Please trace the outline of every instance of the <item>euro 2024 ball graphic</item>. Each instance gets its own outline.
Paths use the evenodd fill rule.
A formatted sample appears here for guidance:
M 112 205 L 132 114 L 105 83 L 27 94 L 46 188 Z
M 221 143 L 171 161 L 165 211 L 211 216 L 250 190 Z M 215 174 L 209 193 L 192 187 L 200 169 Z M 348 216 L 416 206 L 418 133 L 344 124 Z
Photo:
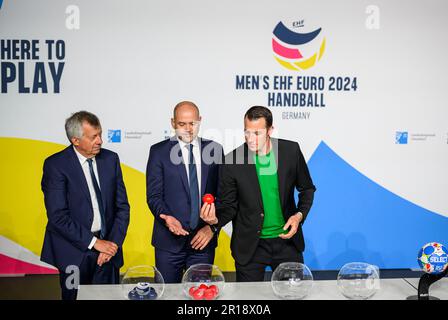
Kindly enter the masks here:
M 427 273 L 434 274 L 438 274 L 443 272 L 448 266 L 448 252 L 445 246 L 439 243 L 435 242 L 431 242 L 423 246 L 420 250 L 418 254 L 418 262 L 422 270 Z

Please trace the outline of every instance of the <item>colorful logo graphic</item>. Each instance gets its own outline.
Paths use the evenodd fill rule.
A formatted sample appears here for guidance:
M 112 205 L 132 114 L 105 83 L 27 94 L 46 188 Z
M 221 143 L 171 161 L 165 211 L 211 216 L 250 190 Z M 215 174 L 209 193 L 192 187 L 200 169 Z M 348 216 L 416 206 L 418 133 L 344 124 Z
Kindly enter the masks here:
M 272 47 L 274 54 L 274 58 L 284 67 L 290 70 L 300 71 L 308 69 L 314 66 L 322 57 L 325 50 L 326 39 L 321 35 L 322 27 L 308 33 L 303 33 L 295 32 L 289 29 L 280 21 L 276 26 L 273 32 Z M 303 21 L 300 23 L 293 23 L 292 27 L 303 27 Z
M 408 144 L 408 132 L 396 132 L 396 136 L 395 141 L 396 144 Z
M 120 143 L 121 141 L 121 130 L 108 130 L 108 142 L 111 143 Z
M 443 272 L 448 266 L 448 252 L 446 248 L 441 244 L 436 242 L 432 242 L 425 245 L 421 248 L 418 254 L 418 261 L 419 265 L 425 273 L 430 273 L 437 274 Z

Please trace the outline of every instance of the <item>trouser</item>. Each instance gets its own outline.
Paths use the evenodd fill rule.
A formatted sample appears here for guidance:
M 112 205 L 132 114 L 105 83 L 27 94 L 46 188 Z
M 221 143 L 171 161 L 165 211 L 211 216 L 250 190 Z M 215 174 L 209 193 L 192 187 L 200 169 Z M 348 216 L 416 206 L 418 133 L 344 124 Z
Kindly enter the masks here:
M 260 239 L 256 250 L 250 261 L 244 265 L 235 262 L 236 272 L 236 278 L 237 282 L 263 281 L 264 279 L 266 266 L 270 266 L 274 271 L 280 263 L 287 262 L 298 262 L 303 263 L 303 255 L 301 251 L 300 253 L 290 239 L 273 238 L 269 239 Z
M 119 269 L 115 267 L 113 263 L 109 261 L 103 264 L 101 267 L 97 265 L 97 260 L 100 253 L 94 249 L 86 252 L 79 268 L 79 285 L 90 284 L 119 284 Z M 76 300 L 78 291 L 75 285 L 76 283 L 77 272 L 72 270 L 68 273 L 64 270 L 59 270 L 60 274 L 60 281 L 62 300 Z
M 208 245 L 202 250 L 196 250 L 192 248 L 190 243 L 194 235 L 188 235 L 183 249 L 178 252 L 172 252 L 164 250 L 155 247 L 155 257 L 156 267 L 161 273 L 164 279 L 165 283 L 180 283 L 182 279 L 183 273 L 186 270 L 192 265 L 201 263 L 210 264 L 214 264 L 215 248 L 209 245 Z

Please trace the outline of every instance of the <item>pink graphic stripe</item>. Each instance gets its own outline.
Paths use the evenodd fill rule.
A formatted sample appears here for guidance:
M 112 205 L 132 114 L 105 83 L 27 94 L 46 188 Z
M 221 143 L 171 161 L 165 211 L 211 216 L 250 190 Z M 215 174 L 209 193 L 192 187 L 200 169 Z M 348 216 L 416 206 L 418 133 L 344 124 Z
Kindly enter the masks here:
M 0 274 L 57 274 L 59 271 L 39 266 L 22 261 L 12 258 L 2 254 L 0 254 Z
M 299 51 L 298 49 L 293 49 L 285 47 L 277 42 L 273 37 L 272 42 L 272 44 L 274 52 L 280 56 L 290 59 L 299 59 L 303 57 Z

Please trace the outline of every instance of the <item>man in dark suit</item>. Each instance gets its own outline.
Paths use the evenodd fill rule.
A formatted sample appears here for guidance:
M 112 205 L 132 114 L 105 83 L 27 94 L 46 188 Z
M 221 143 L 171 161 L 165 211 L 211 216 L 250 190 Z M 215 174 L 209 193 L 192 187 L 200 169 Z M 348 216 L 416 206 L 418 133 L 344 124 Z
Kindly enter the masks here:
M 71 145 L 62 151 L 46 158 L 43 169 L 42 187 L 48 219 L 41 256 L 41 260 L 58 267 L 63 300 L 75 300 L 77 296 L 78 284 L 119 284 L 119 269 L 123 264 L 122 245 L 124 241 L 129 223 L 130 209 L 120 166 L 118 154 L 102 148 L 101 127 L 99 120 L 94 114 L 81 110 L 68 118 L 65 124 L 66 133 Z
M 202 263 L 213 263 L 217 238 L 216 229 L 211 227 L 199 218 L 201 209 L 205 214 L 214 209 L 214 204 L 201 204 L 202 195 L 209 193 L 216 196 L 218 172 L 218 164 L 222 162 L 223 153 L 221 145 L 213 141 L 197 137 L 201 119 L 198 107 L 191 101 L 182 101 L 175 106 L 171 123 L 176 133 L 173 137 L 153 145 L 150 150 L 146 173 L 147 183 L 147 203 L 154 217 L 152 244 L 155 248 L 155 256 L 156 266 L 161 273 L 166 283 L 177 283 L 181 281 L 183 272 L 193 264 Z
M 246 142 L 226 156 L 225 163 L 221 166 L 216 217 L 213 210 L 205 212 L 201 218 L 219 228 L 232 221 L 233 228 L 231 242 L 232 255 L 235 260 L 237 281 L 263 281 L 266 266 L 271 266 L 273 270 L 282 262 L 303 262 L 304 239 L 302 232 L 302 226 L 312 205 L 315 189 L 305 161 L 298 143 L 280 139 L 270 138 L 273 130 L 271 111 L 265 107 L 255 106 L 247 111 L 244 118 L 245 138 Z M 299 200 L 297 206 L 294 197 L 295 188 L 299 191 Z

